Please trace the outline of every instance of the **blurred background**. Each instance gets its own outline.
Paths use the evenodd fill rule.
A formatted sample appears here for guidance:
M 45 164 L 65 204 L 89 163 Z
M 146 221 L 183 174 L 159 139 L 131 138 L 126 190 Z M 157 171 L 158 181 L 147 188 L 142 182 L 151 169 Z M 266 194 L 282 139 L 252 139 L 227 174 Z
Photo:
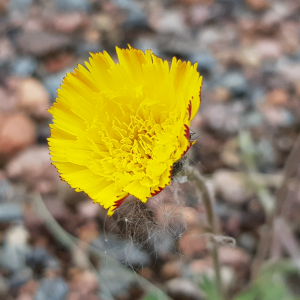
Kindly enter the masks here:
M 10 0 L 0 0 L 0 298 L 4 300 L 75 300 L 79 299 L 92 300 L 164 300 L 168 294 L 174 300 L 228 299 L 243 300 L 279 300 L 300 299 L 300 137 L 300 0 Z M 47 143 L 51 118 L 47 112 L 66 73 L 89 58 L 89 52 L 108 51 L 115 60 L 115 46 L 127 48 L 127 44 L 142 50 L 151 49 L 158 56 L 169 61 L 175 56 L 180 59 L 198 63 L 198 69 L 203 77 L 202 103 L 192 125 L 197 143 L 190 152 L 191 164 L 203 174 L 211 191 L 215 196 L 215 213 L 218 220 L 219 234 L 235 238 L 237 245 L 231 248 L 222 240 L 218 250 L 223 284 L 223 297 L 219 298 L 215 291 L 213 262 L 209 253 L 210 241 L 203 237 L 205 230 L 205 210 L 201 204 L 194 205 L 184 185 L 180 192 L 186 203 L 180 210 L 187 226 L 179 235 L 174 219 L 169 233 L 177 232 L 176 238 L 170 239 L 167 233 L 154 248 L 128 242 L 128 236 L 114 220 L 106 221 L 105 211 L 81 193 L 76 193 L 59 179 L 56 169 L 51 165 Z M 166 202 L 166 212 L 179 208 L 172 201 L 172 193 L 167 190 L 156 201 Z M 157 285 L 165 294 L 160 294 L 150 283 Z M 104 222 L 108 222 L 110 233 L 106 233 Z M 105 255 L 106 251 L 116 260 L 112 260 Z

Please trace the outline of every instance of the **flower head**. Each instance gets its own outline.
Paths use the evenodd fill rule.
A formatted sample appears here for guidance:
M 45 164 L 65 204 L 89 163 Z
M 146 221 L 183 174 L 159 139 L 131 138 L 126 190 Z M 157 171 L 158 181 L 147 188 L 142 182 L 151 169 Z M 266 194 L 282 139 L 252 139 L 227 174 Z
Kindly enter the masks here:
M 82 65 L 66 76 L 58 92 L 58 97 L 50 110 L 54 119 L 49 140 L 51 158 L 62 178 L 78 191 L 83 191 L 106 209 L 109 209 L 108 215 L 112 215 L 114 211 L 130 194 L 144 202 L 170 184 L 173 164 L 179 160 L 191 146 L 189 129 L 191 121 L 199 108 L 202 79 L 197 71 L 196 65 L 173 58 L 171 66 L 148 50 L 144 53 L 129 46 L 129 49 L 116 48 L 119 61 L 116 65 L 107 52 L 92 54 L 86 69 Z

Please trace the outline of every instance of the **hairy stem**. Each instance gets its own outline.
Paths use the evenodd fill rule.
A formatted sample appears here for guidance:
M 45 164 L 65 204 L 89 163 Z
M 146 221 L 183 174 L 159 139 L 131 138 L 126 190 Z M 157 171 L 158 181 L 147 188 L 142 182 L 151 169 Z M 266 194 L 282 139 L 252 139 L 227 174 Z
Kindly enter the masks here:
M 214 202 L 211 194 L 209 191 L 204 178 L 196 168 L 189 167 L 189 176 L 195 180 L 197 189 L 201 192 L 204 204 L 206 209 L 206 213 L 209 226 L 209 231 L 212 236 L 210 237 L 211 245 L 211 250 L 210 250 L 213 261 L 214 268 L 215 272 L 216 285 L 220 299 L 225 299 L 224 294 L 221 276 L 219 258 L 217 245 L 213 235 L 218 235 L 217 224 L 213 208 L 213 204 Z

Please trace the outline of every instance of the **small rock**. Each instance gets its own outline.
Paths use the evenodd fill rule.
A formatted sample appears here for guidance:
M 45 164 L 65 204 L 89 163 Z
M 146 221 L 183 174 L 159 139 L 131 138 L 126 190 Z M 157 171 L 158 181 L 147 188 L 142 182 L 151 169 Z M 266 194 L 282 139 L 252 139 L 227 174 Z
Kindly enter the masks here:
M 275 40 L 264 40 L 260 41 L 256 44 L 255 49 L 262 60 L 263 59 L 276 59 L 280 58 L 282 54 L 282 50 L 280 44 Z
M 205 299 L 201 292 L 199 288 L 191 282 L 186 279 L 181 279 L 177 278 L 171 280 L 166 283 L 167 287 L 168 293 L 174 300 L 201 300 Z
M 15 59 L 12 63 L 12 75 L 14 76 L 21 77 L 25 77 L 32 76 L 33 74 L 36 70 L 38 66 L 37 60 L 31 56 L 22 56 L 24 57 L 19 57 Z
M 49 150 L 47 146 L 35 146 L 24 150 L 20 153 L 7 164 L 6 168 L 7 176 L 14 179 L 23 180 L 27 183 L 28 187 L 35 191 L 46 194 L 49 193 L 57 192 L 60 179 L 57 172 L 55 168 L 51 163 L 50 159 Z
M 275 128 L 279 127 L 286 128 L 293 126 L 295 123 L 295 119 L 291 112 L 286 109 L 281 107 L 277 107 L 266 105 L 265 106 L 261 108 L 261 113 L 262 111 L 264 117 L 269 124 Z
M 17 300 L 33 300 L 34 295 L 38 285 L 37 281 L 31 280 L 24 285 L 20 287 Z
M 61 85 L 64 78 L 68 72 L 72 71 L 74 71 L 68 68 L 61 71 L 50 75 L 45 78 L 43 82 L 50 96 L 51 101 L 52 101 L 53 103 L 57 96 L 57 90 L 60 86 Z
M 12 276 L 10 276 L 8 281 L 11 292 L 18 291 L 19 288 L 31 280 L 32 280 L 33 276 L 32 271 L 30 268 L 24 268 L 20 270 L 14 272 Z
M 56 0 L 54 1 L 53 1 L 57 10 L 58 11 L 69 12 L 76 11 L 85 12 L 89 12 L 92 8 L 91 2 L 84 0 Z
M 199 72 L 202 74 L 204 72 L 208 73 L 209 74 L 212 72 L 215 67 L 215 61 L 209 52 L 197 52 L 199 53 L 194 53 L 189 56 L 189 60 L 193 63 L 197 63 L 198 65 L 197 67 Z
M 159 49 L 157 43 L 156 39 L 155 41 L 155 36 L 148 36 L 144 35 L 146 36 L 140 36 L 136 38 L 133 44 L 133 47 L 137 49 L 141 49 L 144 52 L 149 49 L 151 49 L 157 56 L 162 58 L 163 56 L 163 55 Z
M 225 102 L 230 98 L 231 94 L 230 90 L 228 88 L 220 86 L 217 86 L 214 93 L 214 99 L 215 99 L 219 102 Z
M 113 2 L 119 6 L 121 8 L 125 10 L 126 14 L 126 16 L 122 26 L 125 31 L 129 31 L 131 30 L 138 29 L 140 33 L 143 29 L 149 29 L 148 20 L 147 16 L 146 15 L 143 11 L 142 9 L 136 2 L 128 0 L 114 0 Z
M 161 271 L 161 275 L 165 280 L 169 280 L 177 277 L 181 277 L 183 273 L 183 263 L 180 259 L 179 261 L 170 261 L 165 264 L 162 268 Z
M 21 80 L 20 81 L 18 87 L 19 102 L 17 105 L 25 112 L 39 119 L 49 118 L 49 114 L 47 110 L 50 106 L 50 101 L 49 96 L 47 91 L 44 87 L 40 82 L 33 78 L 26 78 Z
M 254 253 L 255 250 L 257 245 L 257 241 L 254 236 L 253 234 L 244 232 L 246 233 L 242 233 L 239 237 L 238 240 L 239 245 L 240 245 L 244 248 L 251 253 Z
M 242 249 L 240 248 L 234 247 L 236 248 L 230 247 L 222 247 L 218 249 L 219 253 L 219 261 L 221 265 L 231 266 L 235 269 L 237 278 L 242 278 L 246 275 L 249 270 L 251 259 L 249 254 Z
M 187 257 L 197 258 L 201 257 L 207 253 L 207 237 L 204 233 L 203 231 L 196 230 L 192 230 L 187 232 L 186 232 L 179 241 L 179 248 L 183 255 Z
M 276 163 L 276 153 L 274 148 L 270 140 L 264 137 L 262 137 L 259 141 L 254 144 L 254 149 L 258 166 L 261 171 L 266 172 L 270 172 L 274 171 Z
M 87 16 L 79 12 L 72 12 L 70 13 L 64 13 L 56 15 L 51 20 L 52 26 L 58 31 L 67 34 L 71 34 L 78 30 L 85 29 L 85 28 L 88 24 L 88 20 Z
M 12 272 L 18 271 L 24 269 L 26 264 L 26 258 L 30 250 L 27 242 L 29 234 L 25 228 L 21 226 L 16 226 L 10 228 L 6 233 L 5 237 L 4 244 L 1 251 L 0 263 L 2 268 Z
M 28 255 L 27 258 L 27 264 L 33 269 L 36 274 L 42 275 L 44 270 L 47 268 L 55 269 L 59 268 L 59 261 L 46 250 L 45 247 L 41 246 L 36 246 L 38 247 L 34 247 Z M 56 268 L 54 267 L 57 266 Z
M 193 260 L 190 265 L 190 270 L 191 270 L 193 274 L 202 274 L 200 275 L 206 274 L 210 274 L 213 269 L 213 264 L 211 259 L 204 258 L 206 259 L 201 259 Z
M 247 190 L 246 184 L 241 177 L 233 172 L 221 169 L 215 172 L 213 178 L 214 181 L 216 194 L 219 194 L 224 200 L 234 204 L 239 204 L 243 203 L 248 200 L 249 200 L 252 194 L 249 190 Z
M 25 54 L 32 55 L 38 57 L 43 57 L 54 52 L 74 48 L 69 37 L 65 35 L 61 35 L 47 32 L 37 31 L 25 31 L 17 38 L 16 43 L 19 49 Z
M 3 174 L 0 170 L 0 203 L 6 202 L 10 200 L 14 195 L 15 194 L 13 186 L 5 179 L 4 172 Z
M 7 281 L 1 274 L 0 277 L 0 296 L 4 295 L 8 292 L 9 286 Z
M 169 10 L 164 11 L 159 20 L 156 20 L 156 22 L 152 24 L 156 31 L 162 33 L 172 33 L 178 35 L 183 35 L 187 33 L 188 28 L 186 24 L 185 23 L 184 16 L 182 10 L 174 9 L 173 10 L 169 9 Z
M 76 55 L 77 55 L 88 60 L 90 56 L 89 53 L 94 53 L 103 52 L 104 49 L 101 47 L 99 43 L 91 42 L 84 40 L 78 46 L 76 51 Z
M 23 149 L 33 144 L 36 140 L 36 136 L 35 127 L 33 123 L 25 114 L 19 113 L 13 113 L 15 114 L 3 115 L 0 114 L 0 163 L 5 161 L 12 157 L 18 152 Z
M 230 140 L 224 144 L 221 155 L 221 158 L 225 165 L 231 167 L 236 168 L 240 166 L 241 164 L 241 159 L 239 151 L 239 146 L 236 140 L 237 139 L 232 139 Z
M 86 299 L 87 296 L 91 294 L 96 294 L 99 288 L 99 283 L 97 278 L 93 272 L 87 270 L 83 271 L 79 271 L 79 269 L 77 272 L 73 272 L 69 287 L 71 292 L 75 293 L 83 299 Z
M 274 89 L 267 94 L 267 98 L 266 103 L 270 105 L 281 106 L 287 103 L 288 99 L 288 95 L 286 91 L 287 90 L 281 89 Z
M 1 38 L 0 41 L 0 61 L 9 61 L 15 58 L 15 52 L 14 48 L 12 44 L 8 38 Z
M 189 13 L 189 21 L 192 26 L 202 26 L 205 22 L 209 20 L 211 16 L 209 8 L 207 5 L 195 5 L 191 7 Z
M 60 277 L 55 277 L 53 278 L 46 278 L 41 280 L 35 294 L 35 300 L 65 300 L 67 296 L 68 292 L 68 286 L 66 282 Z
M 89 199 L 85 201 L 78 204 L 78 211 L 79 215 L 86 219 L 94 219 L 98 214 L 100 210 L 100 205 L 98 205 L 94 203 Z
M 239 131 L 240 125 L 239 119 L 242 113 L 245 109 L 245 106 L 240 102 L 236 102 L 234 103 L 225 103 L 213 104 L 203 108 L 202 112 L 203 118 L 203 126 L 211 129 L 219 133 L 223 133 L 231 135 L 235 135 Z
M 8 222 L 22 220 L 22 211 L 19 205 L 11 203 L 6 203 L 8 204 L 0 204 L 0 223 L 3 222 Z
M 8 9 L 10 13 L 15 13 L 13 12 L 17 11 L 22 14 L 26 14 L 31 6 L 33 1 L 31 0 L 11 0 L 9 3 Z
M 237 72 L 230 72 L 225 74 L 221 80 L 220 85 L 225 87 L 229 89 L 230 90 L 233 97 L 241 98 L 242 97 L 246 96 L 248 92 L 248 84 L 245 78 L 241 73 Z
M 246 0 L 247 3 L 250 7 L 252 9 L 255 11 L 259 11 L 257 12 L 263 11 L 269 8 L 269 2 L 265 0 Z
M 67 51 L 60 51 L 45 58 L 43 62 L 44 62 L 45 69 L 49 72 L 52 73 L 58 72 L 64 69 L 73 65 L 75 58 L 73 51 L 65 50 Z
M 36 129 L 37 129 L 37 143 L 40 144 L 48 144 L 48 142 L 47 140 L 50 136 L 49 117 L 47 121 L 46 119 L 44 122 L 39 121 L 37 125 L 38 125 Z M 51 115 L 48 112 L 49 116 Z

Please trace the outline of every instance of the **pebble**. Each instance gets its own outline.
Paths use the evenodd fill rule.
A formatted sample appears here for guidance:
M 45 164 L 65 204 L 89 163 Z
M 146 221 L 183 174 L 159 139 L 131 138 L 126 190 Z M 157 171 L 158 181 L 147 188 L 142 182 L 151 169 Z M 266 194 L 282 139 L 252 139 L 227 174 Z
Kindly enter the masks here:
M 58 31 L 65 34 L 71 34 L 77 31 L 83 30 L 87 27 L 88 23 L 88 19 L 86 15 L 80 12 L 73 12 L 69 13 L 61 13 L 57 15 L 52 19 L 51 20 L 51 25 Z
M 36 70 L 38 66 L 38 62 L 37 61 L 34 57 L 30 56 L 22 56 L 24 57 L 19 57 L 15 59 L 12 63 L 12 75 L 18 77 L 29 77 L 33 75 Z
M 24 268 L 14 272 L 12 276 L 9 277 L 8 281 L 9 287 L 11 291 L 18 291 L 19 288 L 31 280 L 32 280 L 33 276 L 33 273 L 31 269 L 27 267 L 25 268 Z
M 248 85 L 247 81 L 243 75 L 239 72 L 229 72 L 225 74 L 221 80 L 220 85 L 225 87 L 229 89 L 231 91 L 232 97 L 241 98 L 247 96 L 248 92 Z
M 21 152 L 11 160 L 9 162 L 6 167 L 6 171 L 8 178 L 19 180 L 23 180 L 32 190 L 45 194 L 54 192 L 58 190 L 58 186 L 60 181 L 58 174 L 55 167 L 51 163 L 50 157 L 49 150 L 47 146 L 34 146 L 26 149 Z
M 25 78 L 20 80 L 18 86 L 18 91 L 17 89 L 19 101 L 17 105 L 22 110 L 26 113 L 38 119 L 45 119 L 49 118 L 49 114 L 46 110 L 50 108 L 50 100 L 49 95 L 47 91 L 43 85 L 37 80 L 33 78 Z
M 165 264 L 162 268 L 161 271 L 161 275 L 165 280 L 169 280 L 177 277 L 181 277 L 183 274 L 183 262 L 180 260 L 176 261 L 170 261 Z
M 264 106 L 266 107 L 261 108 L 261 111 L 265 120 L 274 128 L 288 128 L 294 125 L 295 123 L 295 118 L 292 113 L 288 110 L 284 108 L 280 107 L 268 106 Z
M 271 141 L 264 137 L 254 144 L 254 149 L 258 166 L 261 172 L 273 172 L 275 168 L 276 162 L 276 153 Z
M 281 45 L 277 41 L 268 39 L 270 40 L 262 40 L 257 43 L 256 44 L 256 50 L 261 59 L 271 59 L 275 60 L 282 56 L 282 52 Z
M 54 102 L 57 96 L 57 90 L 60 86 L 61 85 L 63 80 L 66 75 L 66 73 L 73 71 L 73 69 L 68 68 L 61 71 L 50 75 L 44 78 L 43 82 L 50 96 L 51 101 Z
M 99 284 L 98 279 L 94 273 L 88 270 L 81 271 L 79 270 L 74 270 L 71 279 L 70 286 L 69 284 L 70 293 L 76 294 L 82 298 L 80 299 L 86 299 L 93 294 L 95 295 L 100 287 Z M 73 298 L 69 296 L 68 300 Z
M 71 12 L 76 11 L 83 12 L 87 12 L 91 11 L 92 7 L 92 5 L 90 1 L 84 0 L 55 0 L 53 1 L 56 9 L 60 12 Z
M 240 127 L 240 116 L 242 112 L 243 112 L 245 108 L 243 102 L 237 102 L 235 103 L 221 103 L 213 104 L 203 108 L 203 126 L 213 130 L 219 133 L 224 133 L 227 135 L 235 135 L 239 131 Z
M 72 49 L 73 47 L 71 40 L 67 35 L 65 35 L 43 31 L 28 31 L 23 32 L 16 40 L 17 47 L 25 54 L 34 56 L 38 58 L 43 57 L 49 54 L 53 54 L 53 52 L 58 51 L 69 49 Z
M 202 73 L 210 75 L 214 69 L 216 64 L 216 63 L 212 56 L 209 52 L 205 51 L 201 52 L 192 53 L 189 57 L 188 60 L 192 62 L 193 63 L 198 63 L 198 68 L 197 66 L 198 71 L 202 74 Z
M 9 228 L 5 235 L 4 243 L 1 249 L 0 264 L 3 269 L 13 272 L 16 272 L 24 269 L 26 265 L 26 258 L 30 251 L 29 246 L 27 242 L 29 235 L 28 231 L 21 225 L 17 225 Z
M 60 264 L 56 257 L 55 257 L 49 253 L 45 247 L 41 246 L 35 246 L 37 247 L 33 247 L 27 257 L 26 261 L 28 266 L 30 266 L 34 271 L 35 272 L 40 275 L 43 274 L 43 271 L 48 268 L 55 269 L 59 269 Z
M 24 16 L 24 14 L 28 13 L 28 11 L 33 2 L 33 0 L 12 0 L 9 2 L 8 9 L 11 14 L 17 11 L 18 12 Z
M 29 117 L 22 113 L 15 113 L 7 115 L 0 115 L 0 161 L 4 162 L 13 157 L 17 153 L 31 145 L 36 141 L 36 135 L 35 126 L 33 122 L 29 118 Z
M 13 187 L 5 177 L 4 172 L 3 174 L 0 170 L 0 202 L 1 204 L 11 200 L 14 195 L 15 192 Z
M 20 207 L 20 205 L 11 203 L 8 203 L 4 204 L 0 204 L 0 223 L 3 222 L 19 221 L 22 220 L 22 216 L 23 216 L 22 210 Z M 0 198 L 1 200 L 1 196 L 0 194 Z M 0 184 L 1 185 L 1 181 Z M 0 187 L 1 190 L 1 186 Z
M 252 195 L 251 191 L 247 189 L 247 185 L 240 176 L 231 171 L 229 171 L 220 169 L 214 173 L 213 177 L 213 181 L 215 186 L 215 190 L 216 194 L 221 196 L 223 200 L 233 204 L 240 204 L 245 202 L 250 199 L 251 195 Z
M 265 0 L 246 0 L 246 2 L 249 6 L 249 7 L 255 11 L 259 12 L 264 11 L 269 8 L 269 2 Z
M 223 264 L 235 266 L 242 265 L 248 265 L 250 260 L 250 256 L 246 251 L 241 248 L 235 247 L 231 247 L 225 246 L 227 247 L 221 247 L 219 250 L 219 255 L 220 263 Z
M 270 105 L 278 106 L 282 106 L 288 103 L 289 96 L 286 90 L 284 89 L 278 88 L 268 92 L 268 93 L 266 97 L 266 103 Z
M 63 278 L 59 277 L 56 277 L 52 278 L 45 278 L 40 281 L 39 285 L 35 294 L 34 300 L 65 300 L 67 296 L 69 289 L 67 284 Z
M 166 283 L 167 287 L 168 294 L 174 299 L 187 300 L 202 300 L 204 299 L 204 295 L 203 295 L 198 287 L 190 281 L 186 279 L 180 278 L 176 278 L 171 280 Z
M 178 246 L 183 255 L 188 258 L 199 258 L 207 254 L 207 236 L 203 233 L 205 232 L 201 231 L 195 229 L 190 231 L 186 232 L 179 241 L 179 242 Z

